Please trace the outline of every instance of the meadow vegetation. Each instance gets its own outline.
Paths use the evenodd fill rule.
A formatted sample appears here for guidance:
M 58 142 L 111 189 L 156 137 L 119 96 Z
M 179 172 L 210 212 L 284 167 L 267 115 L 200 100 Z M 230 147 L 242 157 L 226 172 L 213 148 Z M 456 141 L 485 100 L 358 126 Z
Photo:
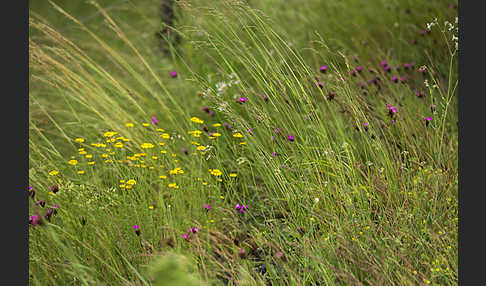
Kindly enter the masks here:
M 31 285 L 457 285 L 458 103 L 458 31 L 457 2 L 413 0 L 330 1 L 308 0 L 269 1 L 208 0 L 121 0 L 91 1 L 29 1 L 29 18 L 29 280 Z M 162 14 L 168 4 L 174 9 L 170 27 Z

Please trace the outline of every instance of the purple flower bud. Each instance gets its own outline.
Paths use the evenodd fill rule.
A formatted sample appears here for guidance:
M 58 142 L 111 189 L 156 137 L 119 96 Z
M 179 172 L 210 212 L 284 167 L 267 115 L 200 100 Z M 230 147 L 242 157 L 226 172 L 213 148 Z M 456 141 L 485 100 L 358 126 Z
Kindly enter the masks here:
M 393 76 L 391 81 L 397 83 L 399 79 L 397 75 L 395 75 Z
M 356 76 L 356 71 L 355 70 L 351 70 L 350 73 L 350 75 L 355 76 Z
M 261 96 L 263 100 L 264 98 L 265 102 L 268 102 L 268 97 L 264 94 L 260 94 L 260 98 Z
M 201 110 L 205 112 L 209 112 L 209 108 L 207 107 L 202 107 Z
M 420 91 L 416 93 L 416 96 L 419 98 L 423 98 L 425 94 L 424 95 L 423 91 Z
M 140 227 L 137 223 L 137 225 L 134 225 L 133 227 L 135 231 L 137 236 L 139 236 L 141 233 Z
M 275 152 L 273 152 L 271 153 L 272 157 L 274 157 L 278 154 Z
M 242 258 L 242 259 L 246 257 L 246 254 L 244 249 L 242 247 L 239 251 L 239 257 Z
M 187 240 L 190 235 L 190 232 L 183 234 L 182 237 Z
M 363 89 L 365 88 L 365 83 L 364 82 L 360 82 L 360 86 L 362 90 Z
M 422 36 L 425 35 L 425 31 L 424 30 L 420 30 L 420 33 Z
M 237 101 L 237 102 L 242 103 L 246 102 L 248 99 L 249 98 L 244 97 L 240 97 Z
M 49 188 L 51 192 L 52 191 L 53 193 L 57 193 L 59 190 L 59 188 L 57 184 L 55 185 L 54 185 Z
M 357 66 L 356 69 L 357 72 L 361 72 L 362 71 L 362 67 L 361 66 Z
M 193 227 L 190 231 L 195 234 L 196 233 L 200 230 L 196 227 Z
M 404 76 L 403 75 L 400 79 L 401 82 L 404 83 L 406 82 L 406 80 Z
M 171 72 L 170 75 L 170 76 L 174 78 L 177 77 L 178 74 L 177 71 L 175 71 L 175 70 Z
M 229 132 L 230 131 L 231 131 L 233 127 L 229 124 L 225 122 L 223 122 L 223 124 Z
M 204 204 L 204 207 L 208 212 L 211 208 L 211 206 L 207 204 Z
M 39 206 L 44 207 L 46 203 L 44 200 L 40 200 L 42 201 L 38 201 L 37 200 L 36 205 L 41 205 Z
M 34 226 L 38 225 L 42 225 L 43 224 L 41 216 L 37 214 L 30 216 L 29 219 L 29 225 Z
M 325 85 L 321 82 L 319 80 L 316 84 L 316 86 L 322 89 L 324 86 Z
M 288 135 L 288 140 L 292 142 L 295 140 L 293 135 Z
M 158 120 L 154 115 L 151 119 L 154 124 L 157 125 L 158 124 Z
M 215 114 L 216 113 L 212 110 L 210 110 L 209 113 L 210 116 L 214 116 Z
M 432 120 L 432 118 L 430 117 L 426 117 L 425 120 L 426 126 L 430 125 L 429 124 Z
M 387 62 L 388 61 L 384 60 L 382 61 L 381 61 L 380 65 L 383 67 L 387 66 Z
M 404 63 L 403 66 L 406 70 L 410 67 L 410 64 L 406 63 Z
M 29 196 L 32 198 L 30 199 L 34 199 L 35 195 L 35 191 L 32 186 L 30 187 L 29 188 Z
M 327 71 L 327 67 L 328 66 L 324 65 L 320 67 L 320 72 L 325 73 Z

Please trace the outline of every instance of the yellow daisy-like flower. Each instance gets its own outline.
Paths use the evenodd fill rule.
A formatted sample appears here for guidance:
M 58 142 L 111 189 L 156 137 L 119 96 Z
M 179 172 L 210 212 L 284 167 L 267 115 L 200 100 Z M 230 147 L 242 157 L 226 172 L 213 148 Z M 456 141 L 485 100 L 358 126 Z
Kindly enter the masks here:
M 164 133 L 160 135 L 161 138 L 166 139 L 170 139 L 170 135 L 168 133 Z
M 164 175 L 162 175 L 158 177 L 161 179 L 165 179 L 168 177 Z
M 121 183 L 125 183 L 125 180 L 121 179 L 123 180 L 118 181 Z
M 216 123 L 211 126 L 215 127 L 219 127 L 222 125 L 220 123 Z
M 221 136 L 221 134 L 216 132 L 212 134 L 212 136 L 217 137 Z
M 166 130 L 159 128 L 157 128 L 156 131 L 160 132 L 164 132 Z
M 103 136 L 106 137 L 112 137 L 117 134 L 118 134 L 118 132 L 110 131 L 106 132 L 105 132 Z
M 135 126 L 134 125 L 133 123 L 132 123 L 125 123 L 125 126 L 130 128 Z
M 154 146 L 153 144 L 149 143 L 143 143 L 141 146 L 141 148 L 145 149 L 149 148 L 153 148 Z
M 123 143 L 122 142 L 118 142 L 114 144 L 114 147 L 117 148 L 122 148 L 123 147 Z
M 78 152 L 82 152 L 85 151 L 85 148 L 78 148 Z
M 157 156 L 153 156 L 151 157 L 153 160 L 157 160 L 159 158 Z
M 210 223 L 215 223 L 215 221 L 216 220 L 212 219 L 211 218 Z
M 79 162 L 78 161 L 73 159 L 73 160 L 68 161 L 69 164 L 74 166 L 75 165 Z
M 80 174 L 84 174 L 86 172 L 84 170 L 80 170 L 76 173 Z
M 147 127 L 150 125 L 147 123 L 142 123 L 142 126 Z
M 128 189 L 132 188 L 132 185 L 126 185 L 126 187 L 124 188 Z
M 229 176 L 232 177 L 237 177 L 237 174 L 235 173 L 230 173 Z
M 169 188 L 173 188 L 177 189 L 180 187 L 175 183 L 172 183 L 168 184 L 168 186 Z
M 131 179 L 127 181 L 126 184 L 131 185 L 135 185 L 136 183 L 137 182 L 133 179 Z
M 199 146 L 200 144 L 200 143 L 193 141 L 190 143 L 193 145 Z
M 246 142 L 240 142 L 240 145 L 246 145 Z
M 154 208 L 153 204 L 152 206 L 151 204 L 148 208 L 151 210 L 155 209 Z
M 73 141 L 81 143 L 85 142 L 85 139 L 81 138 L 77 138 Z
M 157 143 L 160 145 L 158 146 L 164 146 L 166 144 L 162 142 Z
M 212 171 L 211 169 L 211 174 L 215 176 L 221 176 L 222 174 L 222 172 L 221 171 L 217 169 L 213 169 Z
M 90 159 L 94 156 L 92 154 L 88 154 L 87 153 L 86 158 Z
M 114 155 L 116 153 L 114 152 L 110 152 L 109 155 Z
M 111 143 L 115 142 L 115 138 L 111 138 L 106 140 L 107 143 Z
M 121 188 L 125 188 L 127 186 L 124 184 L 120 184 L 119 187 Z
M 123 138 L 122 140 L 125 142 L 129 142 L 131 140 L 128 138 Z
M 205 185 L 209 184 L 206 182 L 201 183 L 204 185 Z
M 220 199 L 224 200 L 224 196 L 220 196 Z
M 107 158 L 108 156 L 108 154 L 102 154 L 102 158 Z
M 166 154 L 168 152 L 165 150 L 161 150 L 162 155 L 163 154 Z
M 222 182 L 222 179 L 220 178 L 216 179 L 220 182 Z
M 237 138 L 241 138 L 244 136 L 240 133 L 235 133 L 234 132 L 233 137 Z
M 90 161 L 89 160 L 88 165 L 93 165 L 96 163 L 94 161 Z
M 189 119 L 193 122 L 201 124 L 205 122 L 197 117 L 192 117 Z
M 56 170 L 53 170 L 49 172 L 49 175 L 52 176 L 56 175 L 60 172 Z
M 196 149 L 200 151 L 203 151 L 207 148 L 204 146 L 198 146 Z

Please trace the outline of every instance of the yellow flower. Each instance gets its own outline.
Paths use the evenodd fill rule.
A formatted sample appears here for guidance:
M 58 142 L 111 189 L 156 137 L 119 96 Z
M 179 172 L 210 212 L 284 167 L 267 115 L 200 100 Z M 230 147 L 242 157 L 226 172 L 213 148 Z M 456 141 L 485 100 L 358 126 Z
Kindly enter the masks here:
M 158 177 L 161 179 L 165 179 L 168 177 L 164 175 L 162 175 Z
M 115 142 L 115 139 L 113 138 L 109 138 L 111 139 L 107 139 L 106 142 L 111 143 Z
M 148 208 L 151 210 L 155 209 L 154 208 L 153 204 L 152 206 L 151 204 Z
M 85 148 L 78 148 L 78 152 L 82 152 L 85 151 Z
M 56 170 L 53 170 L 49 172 L 49 175 L 53 176 L 58 174 L 60 172 Z
M 216 179 L 220 182 L 222 182 L 222 179 L 220 178 Z
M 69 164 L 74 166 L 75 165 L 79 162 L 78 161 L 73 159 L 73 160 L 68 161 Z
M 200 143 L 193 141 L 190 143 L 193 145 L 199 146 L 200 144 Z
M 235 133 L 234 132 L 233 137 L 237 138 L 241 138 L 244 136 L 240 133 Z
M 107 158 L 108 156 L 108 154 L 102 154 L 103 159 L 104 158 Z
M 245 145 L 247 143 L 245 142 L 240 142 L 240 145 Z
M 148 127 L 150 125 L 147 123 L 143 123 L 141 124 L 145 127 Z
M 125 123 L 125 126 L 130 128 L 135 126 L 134 125 L 133 123 L 132 123 Z
M 94 156 L 92 154 L 88 154 L 87 156 L 86 154 L 86 158 L 90 159 Z
M 90 161 L 89 163 L 88 161 L 88 165 L 94 165 L 96 163 L 94 161 Z
M 172 183 L 168 184 L 168 186 L 169 188 L 173 188 L 177 189 L 180 187 L 175 183 Z
M 85 142 L 85 139 L 81 138 L 77 138 L 73 141 L 81 143 Z
M 153 160 L 157 160 L 159 158 L 157 156 L 153 156 L 151 157 Z
M 164 146 L 166 144 L 162 142 L 157 143 L 160 145 L 158 146 Z
M 209 184 L 206 182 L 201 183 L 204 185 L 205 185 Z
M 126 185 L 126 187 L 124 188 L 128 189 L 132 188 L 132 185 Z
M 222 125 L 220 123 L 216 123 L 211 126 L 215 127 L 219 127 Z
M 216 220 L 212 219 L 211 218 L 210 223 L 215 223 L 215 221 Z
M 118 148 L 122 148 L 123 147 L 123 143 L 122 142 L 118 142 L 114 144 L 114 147 Z
M 125 188 L 127 186 L 124 184 L 120 184 L 120 186 L 119 184 L 120 188 Z
M 221 136 L 221 134 L 216 132 L 212 134 L 212 136 L 217 137 Z
M 170 135 L 168 133 L 164 133 L 160 135 L 161 138 L 166 139 L 170 139 Z
M 128 138 L 123 138 L 122 140 L 125 142 L 129 142 L 131 140 Z
M 229 176 L 232 177 L 237 177 L 237 174 L 235 173 L 230 173 Z
M 198 146 L 196 149 L 200 151 L 203 151 L 207 148 L 204 146 Z
M 166 154 L 168 152 L 165 150 L 161 150 L 162 155 L 163 154 Z
M 213 169 L 212 171 L 211 169 L 211 174 L 215 176 L 221 176 L 222 174 L 222 172 L 221 171 L 217 169 Z
M 80 151 L 79 154 L 82 155 L 84 155 L 88 153 L 85 151 Z
M 153 144 L 149 143 L 143 143 L 141 146 L 141 148 L 145 149 L 149 148 L 153 148 L 154 146 Z
M 104 137 L 111 137 L 117 134 L 118 134 L 118 132 L 110 131 L 104 133 Z
M 191 121 L 197 123 L 201 124 L 205 122 L 204 121 L 196 117 L 194 117 L 190 118 Z
M 84 170 L 80 170 L 76 173 L 80 174 L 84 174 L 86 172 Z
M 163 132 L 166 130 L 159 128 L 155 130 L 159 132 Z
M 136 183 L 137 182 L 133 179 L 131 179 L 127 181 L 126 184 L 131 185 L 135 185 Z
M 220 196 L 220 199 L 224 200 L 224 196 Z
M 121 179 L 123 180 L 118 181 L 121 183 L 125 183 L 125 180 Z

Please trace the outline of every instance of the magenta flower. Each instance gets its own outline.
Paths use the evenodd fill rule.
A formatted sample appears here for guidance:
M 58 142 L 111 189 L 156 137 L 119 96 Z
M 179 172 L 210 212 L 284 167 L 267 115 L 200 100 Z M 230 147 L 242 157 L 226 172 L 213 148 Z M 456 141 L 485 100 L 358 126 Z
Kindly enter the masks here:
M 420 30 L 420 33 L 423 37 L 425 35 L 425 31 L 424 30 Z
M 245 250 L 242 248 L 239 250 L 239 257 L 241 258 L 245 258 L 246 256 Z
M 400 79 L 401 82 L 404 83 L 406 82 L 406 80 L 404 76 L 403 75 Z
M 40 200 L 42 201 L 38 201 L 34 204 L 39 205 L 42 207 L 44 207 L 46 203 L 44 200 Z
M 319 80 L 316 84 L 316 86 L 322 89 L 324 86 L 325 85 L 321 82 Z
M 295 140 L 293 135 L 288 135 L 288 137 L 287 137 L 289 141 L 293 142 Z
M 246 212 L 248 208 L 248 204 L 244 205 L 242 205 L 236 204 L 235 208 L 240 214 L 241 212 L 241 214 Z
M 426 126 L 430 125 L 429 124 L 432 120 L 432 118 L 430 117 L 426 117 L 425 120 Z
M 207 204 L 204 204 L 204 207 L 208 212 L 211 208 L 211 206 Z
M 156 117 L 154 115 L 151 119 L 154 124 L 157 125 L 158 123 L 158 121 Z
M 31 185 L 29 188 L 29 195 L 33 200 L 35 196 L 35 191 Z
M 170 76 L 174 78 L 177 77 L 178 74 L 177 71 L 175 71 L 175 70 L 171 72 L 170 75 Z
M 365 83 L 364 82 L 360 82 L 360 86 L 362 90 L 363 89 L 365 88 Z
M 268 97 L 264 94 L 260 94 L 260 98 L 261 96 L 262 98 L 265 102 L 268 102 Z
M 190 235 L 190 232 L 183 234 L 182 237 L 187 240 Z
M 391 104 L 386 104 L 388 112 L 388 115 L 391 117 L 398 112 L 398 109 L 396 107 L 389 105 Z
M 279 133 L 280 129 L 281 128 L 278 128 L 274 129 L 275 134 L 276 133 Z
M 436 111 L 436 104 L 433 104 L 429 107 L 431 107 L 431 111 L 433 112 Z
M 408 70 L 407 69 L 411 66 L 410 65 L 409 63 L 404 63 L 403 65 L 404 69 Z
M 336 94 L 335 92 L 329 92 L 327 96 L 328 101 L 329 100 L 333 100 Z
M 387 72 L 391 72 L 391 67 L 388 65 L 387 64 L 384 68 L 385 71 Z
M 355 70 L 351 70 L 350 73 L 350 75 L 355 76 L 356 76 L 356 71 Z
M 227 122 L 223 122 L 223 124 L 229 132 L 230 131 L 231 131 L 233 127 L 228 123 Z
M 237 102 L 242 103 L 246 102 L 248 99 L 249 98 L 244 97 L 240 97 L 237 101 Z
M 139 225 L 137 224 L 138 225 L 134 225 L 133 227 L 137 236 L 139 236 L 141 234 L 141 230 Z
M 320 72 L 325 73 L 327 71 L 327 67 L 328 66 L 324 65 L 320 67 Z
M 397 83 L 399 79 L 397 75 L 394 75 L 391 80 L 393 82 Z
M 388 65 L 386 60 L 382 60 L 384 61 L 381 61 L 380 65 L 383 67 L 384 67 Z
M 208 110 L 210 111 L 208 112 L 210 116 L 214 116 L 215 114 L 216 113 L 212 110 Z
M 272 157 L 274 157 L 278 154 L 275 152 L 273 152 L 271 153 Z
M 192 227 L 194 228 L 190 229 L 191 232 L 195 234 L 196 233 L 200 230 L 196 227 Z
M 36 214 L 29 217 L 29 225 L 34 226 L 38 225 L 42 225 L 43 223 L 40 215 Z
M 357 72 L 361 72 L 362 71 L 362 67 L 361 66 L 357 66 L 356 69 Z
M 205 112 L 209 112 L 209 108 L 207 107 L 202 107 L 201 110 Z
M 416 93 L 416 96 L 419 98 L 425 97 L 423 96 L 425 95 L 423 91 L 420 91 Z
M 424 70 L 421 66 L 418 70 L 420 73 L 424 73 L 425 72 L 425 68 Z
M 52 191 L 53 193 L 57 193 L 59 190 L 59 188 L 57 184 L 55 185 L 54 185 L 49 188 L 51 192 Z

